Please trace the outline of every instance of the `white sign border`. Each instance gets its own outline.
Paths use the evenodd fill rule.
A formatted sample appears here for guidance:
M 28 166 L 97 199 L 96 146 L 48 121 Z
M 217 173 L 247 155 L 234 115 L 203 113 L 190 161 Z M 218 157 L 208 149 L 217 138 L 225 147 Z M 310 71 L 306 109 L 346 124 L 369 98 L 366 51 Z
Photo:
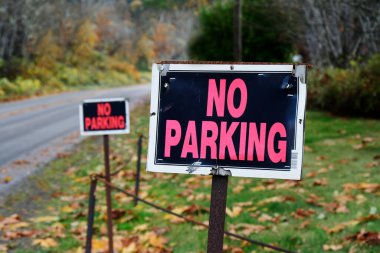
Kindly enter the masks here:
M 129 102 L 127 98 L 123 98 L 119 97 L 121 98 L 101 98 L 87 99 L 83 100 L 81 104 L 79 106 L 79 113 L 80 131 L 80 135 L 83 136 L 91 136 L 106 135 L 125 134 L 129 134 L 130 132 L 130 117 L 129 106 Z M 122 130 L 115 130 L 95 131 L 84 131 L 83 118 L 83 104 L 86 103 L 97 103 L 110 102 L 114 102 L 117 101 L 124 101 L 125 103 L 125 108 L 126 128 Z
M 269 168 L 247 169 L 241 169 L 233 167 L 222 167 L 225 169 L 230 170 L 233 176 L 241 177 L 266 178 L 300 180 L 302 171 L 303 150 L 304 140 L 305 113 L 306 99 L 306 65 L 280 64 L 249 64 L 245 65 L 237 64 L 164 64 L 152 64 L 152 71 L 151 98 L 150 114 L 149 139 L 147 165 L 147 171 L 152 172 L 174 173 L 185 174 L 210 175 L 211 166 L 204 166 L 196 167 L 192 173 L 189 173 L 189 166 L 167 165 L 155 164 L 156 142 L 157 123 L 159 100 L 160 67 L 162 71 L 220 71 L 239 72 L 243 71 L 258 72 L 269 72 L 274 73 L 279 72 L 283 72 L 295 73 L 298 79 L 298 85 L 299 91 L 298 95 L 297 122 L 302 122 L 296 125 L 296 150 L 293 150 L 298 154 L 296 167 L 285 171 L 277 170 L 273 170 Z

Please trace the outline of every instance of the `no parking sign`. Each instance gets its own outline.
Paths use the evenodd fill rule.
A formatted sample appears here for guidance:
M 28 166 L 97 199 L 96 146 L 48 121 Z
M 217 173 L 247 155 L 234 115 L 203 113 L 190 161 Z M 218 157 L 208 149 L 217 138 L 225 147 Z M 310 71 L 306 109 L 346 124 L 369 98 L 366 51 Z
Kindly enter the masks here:
M 269 178 L 300 179 L 303 154 L 305 105 L 306 101 L 306 65 L 276 64 L 193 64 L 165 62 L 153 65 L 152 76 L 151 111 L 148 160 L 147 170 L 158 172 L 204 174 L 210 174 L 210 169 L 218 167 L 231 171 L 232 176 Z

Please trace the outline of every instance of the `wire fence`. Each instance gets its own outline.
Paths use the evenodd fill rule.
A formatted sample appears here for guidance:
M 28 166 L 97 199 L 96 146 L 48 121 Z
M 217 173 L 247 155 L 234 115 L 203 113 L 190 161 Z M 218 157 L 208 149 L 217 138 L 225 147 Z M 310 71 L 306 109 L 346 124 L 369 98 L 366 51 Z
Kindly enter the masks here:
M 189 218 L 183 215 L 174 212 L 168 209 L 146 200 L 134 194 L 114 185 L 110 183 L 105 180 L 104 176 L 100 175 L 91 175 L 91 183 L 89 207 L 89 214 L 93 215 L 95 213 L 90 209 L 95 208 L 95 199 L 90 198 L 93 196 L 95 197 L 95 193 L 96 185 L 97 181 L 101 181 L 106 185 L 119 192 L 123 193 L 134 200 L 136 200 L 147 205 L 163 212 L 177 217 L 185 221 L 208 229 L 209 227 L 208 225 L 198 221 Z M 291 253 L 296 253 L 296 252 L 281 248 L 277 246 L 269 244 L 255 240 L 225 230 L 224 233 L 225 235 L 260 246 L 274 250 L 278 252 Z M 88 230 L 86 249 L 90 249 L 88 252 L 91 252 L 91 246 L 90 238 L 92 237 L 92 228 L 89 227 Z M 88 217 L 89 221 L 93 221 L 93 217 Z
M 199 226 L 209 229 L 209 225 L 195 220 L 178 213 L 172 211 L 142 198 L 138 196 L 139 185 L 140 177 L 142 140 L 146 137 L 140 135 L 137 143 L 138 147 L 137 162 L 135 193 L 129 192 L 109 182 L 103 174 L 94 174 L 90 176 L 91 180 L 89 196 L 88 214 L 87 221 L 88 225 L 87 227 L 86 248 L 86 253 L 91 253 L 92 246 L 92 242 L 94 219 L 96 200 L 96 195 L 95 193 L 98 180 L 102 182 L 106 185 L 105 186 L 115 190 L 124 194 L 131 198 L 136 206 L 138 202 L 144 203 L 144 204 L 168 214 L 172 215 L 185 221 L 193 224 Z M 297 253 L 292 251 L 273 245 L 242 236 L 232 232 L 224 230 L 224 235 L 237 239 L 248 242 L 252 244 L 273 250 L 278 252 L 291 253 Z M 115 176 L 123 170 L 122 168 L 110 174 L 111 177 Z M 129 155 L 130 158 L 127 162 L 128 165 L 131 161 L 132 155 Z

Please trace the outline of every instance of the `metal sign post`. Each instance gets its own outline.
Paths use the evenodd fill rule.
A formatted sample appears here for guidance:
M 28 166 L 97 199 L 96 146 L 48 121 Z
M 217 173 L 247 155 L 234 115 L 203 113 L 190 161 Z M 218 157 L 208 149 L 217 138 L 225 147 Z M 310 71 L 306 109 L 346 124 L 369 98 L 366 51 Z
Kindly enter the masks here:
M 103 135 L 105 169 L 106 193 L 107 217 L 107 225 L 109 253 L 114 253 L 113 244 L 113 235 L 112 212 L 112 202 L 111 187 L 109 186 L 111 183 L 111 179 L 109 155 L 109 134 L 126 134 L 130 132 L 129 107 L 128 101 L 124 98 L 108 98 L 106 99 L 92 99 L 84 100 L 82 104 L 79 107 L 80 132 L 82 136 L 99 135 Z M 93 211 L 89 213 L 89 222 L 88 227 L 92 229 L 93 217 Z M 87 242 L 86 250 L 91 250 L 91 243 Z M 91 239 L 89 235 L 88 240 Z
M 209 225 L 208 236 L 208 240 L 207 253 L 223 253 L 224 226 L 225 222 L 226 206 L 227 195 L 228 181 L 228 176 L 212 175 L 212 182 L 211 197 L 210 208 Z
M 137 161 L 136 170 L 135 187 L 135 196 L 136 196 L 134 200 L 134 204 L 136 207 L 138 203 L 138 199 L 140 180 L 141 160 L 142 144 L 143 136 L 144 135 L 140 135 L 138 141 L 138 148 Z
M 107 183 L 106 185 L 106 195 L 107 215 L 107 229 L 108 237 L 109 253 L 113 253 L 113 234 L 112 213 L 112 203 L 111 188 Z M 111 184 L 110 168 L 109 157 L 109 136 L 107 135 L 103 135 L 104 152 L 105 170 L 105 180 L 109 183 Z

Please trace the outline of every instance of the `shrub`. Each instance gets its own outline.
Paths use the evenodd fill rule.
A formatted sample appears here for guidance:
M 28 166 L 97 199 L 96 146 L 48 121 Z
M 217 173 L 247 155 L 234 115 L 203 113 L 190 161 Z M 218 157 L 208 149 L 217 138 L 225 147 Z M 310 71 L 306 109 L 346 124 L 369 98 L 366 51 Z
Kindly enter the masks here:
M 14 83 L 10 82 L 7 78 L 1 78 L 0 81 L 0 97 L 5 97 L 6 95 L 13 94 L 17 91 L 17 87 Z
M 33 95 L 37 93 L 40 90 L 41 86 L 41 82 L 37 79 L 24 79 L 19 77 L 15 80 L 15 84 L 18 88 L 18 94 L 21 95 Z
M 337 114 L 380 118 L 380 54 L 373 56 L 366 64 L 362 65 L 352 62 L 351 68 L 347 69 L 332 68 L 328 68 L 324 70 L 313 70 L 310 72 L 308 86 L 308 105 L 313 108 L 317 108 L 329 111 Z

